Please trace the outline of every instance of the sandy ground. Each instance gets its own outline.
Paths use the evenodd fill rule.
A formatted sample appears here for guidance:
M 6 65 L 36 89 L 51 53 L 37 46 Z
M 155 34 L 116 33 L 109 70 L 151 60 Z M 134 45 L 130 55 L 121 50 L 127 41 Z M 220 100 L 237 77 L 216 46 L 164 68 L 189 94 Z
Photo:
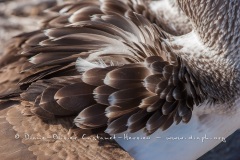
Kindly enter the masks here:
M 14 36 L 20 33 L 30 31 L 36 29 L 38 25 L 38 21 L 42 19 L 45 15 L 41 12 L 48 6 L 42 5 L 44 1 L 30 0 L 13 0 L 15 1 L 7 0 L 0 0 L 0 53 L 2 53 L 4 46 L 9 39 Z M 231 136 L 227 138 L 227 142 L 219 144 L 217 147 L 210 151 L 198 160 L 216 160 L 214 159 L 223 160 L 240 160 L 240 153 L 239 155 L 240 148 L 240 130 L 237 131 Z M 50 6 L 54 4 L 56 0 L 47 0 L 51 3 L 48 3 Z

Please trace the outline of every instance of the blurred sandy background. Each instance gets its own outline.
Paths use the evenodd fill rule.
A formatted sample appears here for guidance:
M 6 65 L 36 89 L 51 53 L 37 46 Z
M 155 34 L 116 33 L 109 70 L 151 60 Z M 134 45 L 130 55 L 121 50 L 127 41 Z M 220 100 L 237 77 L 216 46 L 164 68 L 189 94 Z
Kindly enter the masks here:
M 39 25 L 39 21 L 45 16 L 44 9 L 52 6 L 56 4 L 56 0 L 0 0 L 0 55 L 3 51 L 4 46 L 9 39 L 14 36 L 20 33 L 25 32 L 31 31 L 37 29 Z M 199 159 L 200 160 L 240 160 L 240 153 L 239 155 L 240 147 L 240 130 L 234 133 L 233 135 L 228 138 L 226 143 L 222 143 L 214 149 L 210 151 Z

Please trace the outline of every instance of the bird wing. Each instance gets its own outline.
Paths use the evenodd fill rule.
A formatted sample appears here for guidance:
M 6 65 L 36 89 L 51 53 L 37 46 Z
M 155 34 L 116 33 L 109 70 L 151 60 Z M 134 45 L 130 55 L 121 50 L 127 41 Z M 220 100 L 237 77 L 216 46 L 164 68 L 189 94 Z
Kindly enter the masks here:
M 95 0 L 89 1 L 83 1 L 68 4 L 49 9 L 53 12 L 58 12 L 57 16 L 44 21 L 43 30 L 22 34 L 17 38 L 28 37 L 19 45 L 19 51 L 27 64 L 21 70 L 25 76 L 21 77 L 16 89 L 19 92 L 12 92 L 8 95 L 2 94 L 2 99 L 14 99 L 21 98 L 21 104 L 7 109 L 7 115 L 6 120 L 12 125 L 15 132 L 21 136 L 24 147 L 29 146 L 28 150 L 38 157 L 45 156 L 56 156 L 62 158 L 73 156 L 73 158 L 84 156 L 80 153 L 85 153 L 86 149 L 82 149 L 78 144 L 84 145 L 84 140 L 79 140 L 75 142 L 69 142 L 54 140 L 51 144 L 40 141 L 35 142 L 24 140 L 24 133 L 28 132 L 34 135 L 48 135 L 57 131 L 65 136 L 74 124 L 81 129 L 74 130 L 75 135 L 83 131 L 92 133 L 104 130 L 108 133 L 119 133 L 124 131 L 135 132 L 144 128 L 145 134 L 152 134 L 159 128 L 164 130 L 169 128 L 174 122 L 178 123 L 181 121 L 187 123 L 191 118 L 193 106 L 202 102 L 204 95 L 193 74 L 184 66 L 188 65 L 178 57 L 163 43 L 168 34 L 164 29 L 158 26 L 148 17 L 147 10 L 136 3 L 128 3 L 124 1 L 112 1 L 106 0 L 101 3 Z M 13 61 L 4 67 L 8 67 L 20 61 Z M 2 72 L 2 76 L 6 75 L 10 70 Z M 30 59 L 30 64 L 26 61 L 26 57 Z M 126 157 L 127 153 L 119 153 Z

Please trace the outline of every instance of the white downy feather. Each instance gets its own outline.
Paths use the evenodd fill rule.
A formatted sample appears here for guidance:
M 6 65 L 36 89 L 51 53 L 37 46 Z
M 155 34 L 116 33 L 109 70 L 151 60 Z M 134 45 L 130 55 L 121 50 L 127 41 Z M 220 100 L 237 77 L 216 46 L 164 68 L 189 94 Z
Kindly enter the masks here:
M 161 131 L 160 129 L 150 136 L 150 139 L 144 134 L 142 130 L 132 134 L 123 133 L 115 135 L 111 135 L 116 137 L 116 141 L 133 157 L 137 160 L 145 160 L 149 159 L 154 160 L 193 160 L 198 158 L 221 142 L 225 142 L 227 137 L 240 127 L 238 125 L 234 125 L 239 121 L 240 113 L 240 99 L 237 100 L 235 105 L 227 112 L 223 109 L 227 106 L 213 106 L 209 107 L 209 105 L 205 104 L 199 107 L 195 107 L 191 121 L 187 124 L 180 123 L 179 125 L 171 126 L 167 131 Z M 219 107 L 218 111 L 214 111 L 204 110 L 212 107 Z M 134 138 L 141 138 L 138 140 L 133 138 Z

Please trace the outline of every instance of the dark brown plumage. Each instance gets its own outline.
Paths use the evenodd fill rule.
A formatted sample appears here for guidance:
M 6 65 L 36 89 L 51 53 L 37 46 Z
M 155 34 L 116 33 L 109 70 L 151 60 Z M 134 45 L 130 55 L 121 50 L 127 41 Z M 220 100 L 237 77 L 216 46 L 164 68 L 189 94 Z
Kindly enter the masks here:
M 162 121 L 158 118 L 158 129 L 159 128 L 167 129 L 174 122 L 173 118 L 178 124 L 180 119 L 184 122 L 188 122 L 191 118 L 191 114 L 194 104 L 199 104 L 204 97 L 198 88 L 199 87 L 193 75 L 188 73 L 184 66 L 184 62 L 169 51 L 165 50 L 160 42 L 151 40 L 167 37 L 161 26 L 157 26 L 153 23 L 159 23 L 156 18 L 148 18 L 154 16 L 144 5 L 130 2 L 132 1 L 118 1 L 115 4 L 108 0 L 103 3 L 94 0 L 92 1 L 82 1 L 56 7 L 48 10 L 52 12 L 61 12 L 57 17 L 44 21 L 44 27 L 49 29 L 45 31 L 45 35 L 40 31 L 36 31 L 18 36 L 22 41 L 20 47 L 22 53 L 22 57 L 30 58 L 31 65 L 24 67 L 23 72 L 33 71 L 33 73 L 21 79 L 19 84 L 22 90 L 21 97 L 24 100 L 35 104 L 32 109 L 33 113 L 44 119 L 55 118 L 59 116 L 69 116 L 78 115 L 75 119 L 74 123 L 81 128 L 96 128 L 109 125 L 111 132 L 123 130 L 114 129 L 113 123 L 120 119 L 125 115 L 129 115 L 125 125 L 124 130 L 128 130 L 131 132 L 135 132 L 143 128 L 149 134 L 153 133 L 157 128 L 152 129 L 144 126 L 150 126 L 155 116 L 155 112 L 162 114 Z M 88 69 L 87 70 L 76 61 L 79 57 L 89 60 L 91 63 L 100 59 L 108 67 Z M 118 43 L 128 50 L 121 52 L 116 50 L 119 54 L 104 51 L 104 48 L 113 46 Z M 96 54 L 102 50 L 103 51 L 98 58 Z M 187 94 L 186 88 L 190 88 L 190 94 Z M 97 107 L 103 108 L 97 114 Z M 106 119 L 100 123 L 97 119 Z M 74 68 L 77 63 L 78 71 Z M 81 78 L 75 76 L 82 75 Z M 141 15 L 137 13 L 146 13 Z
M 6 81 L 16 84 L 7 92 L 1 89 L 2 95 L 0 99 L 12 101 L 20 100 L 22 104 L 15 107 L 26 116 L 21 120 L 29 124 L 29 119 L 45 124 L 60 124 L 65 128 L 64 133 L 70 129 L 77 135 L 83 130 L 89 132 L 104 131 L 111 134 L 120 133 L 125 131 L 133 133 L 143 129 L 148 136 L 159 129 L 166 130 L 174 124 L 187 123 L 191 120 L 193 108 L 206 100 L 215 100 L 215 98 L 207 95 L 197 73 L 192 71 L 189 63 L 173 51 L 179 46 L 172 48 L 165 40 L 178 33 L 161 19 L 156 17 L 143 1 L 119 0 L 114 1 L 108 0 L 101 2 L 97 0 L 81 0 L 54 7 L 47 11 L 55 14 L 43 21 L 42 29 L 33 32 L 22 34 L 14 38 L 13 44 L 3 58 L 6 62 L 0 62 L 1 69 L 0 75 L 5 77 L 0 82 L 5 83 Z M 34 155 L 44 158 L 52 157 L 51 152 L 43 156 L 34 148 Z M 16 129 L 17 132 L 27 131 L 31 129 L 21 127 Z M 12 125 L 18 125 L 15 119 L 7 118 Z M 17 69 L 18 74 L 14 76 L 9 72 Z M 64 159 L 68 155 L 57 155 Z M 9 112 L 17 112 L 9 108 Z M 79 158 L 79 153 L 73 158 Z M 13 113 L 19 116 L 20 113 Z M 34 145 L 23 142 L 27 145 Z M 75 151 L 67 151 L 71 153 Z

